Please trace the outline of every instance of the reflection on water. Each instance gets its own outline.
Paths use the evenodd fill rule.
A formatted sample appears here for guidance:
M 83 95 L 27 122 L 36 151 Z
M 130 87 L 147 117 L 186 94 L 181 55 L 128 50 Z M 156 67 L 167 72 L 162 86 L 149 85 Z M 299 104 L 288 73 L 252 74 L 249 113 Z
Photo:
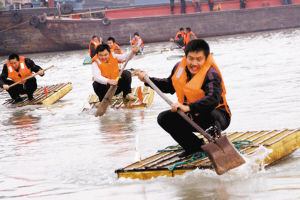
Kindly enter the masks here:
M 0 123 L 0 199 L 53 199 L 57 200 L 72 199 L 100 199 L 111 200 L 127 198 L 132 200 L 151 199 L 209 199 L 224 200 L 247 199 L 300 199 L 299 181 L 300 151 L 295 152 L 283 162 L 265 171 L 255 172 L 244 171 L 219 177 L 213 172 L 205 170 L 198 170 L 173 178 L 160 177 L 149 181 L 117 179 L 114 170 L 134 162 L 137 149 L 143 158 L 152 155 L 158 150 L 174 144 L 173 140 L 156 122 L 157 114 L 170 107 L 156 94 L 151 107 L 146 109 L 118 110 L 108 109 L 106 114 L 100 118 L 96 118 L 91 114 L 81 112 L 83 107 L 87 105 L 88 96 L 93 93 L 90 65 L 83 66 L 82 61 L 89 54 L 87 50 L 77 51 L 26 55 L 45 68 L 53 63 L 56 67 L 48 71 L 44 77 L 37 77 L 39 86 L 68 82 L 72 82 L 74 89 L 53 106 L 29 106 L 13 109 L 0 105 L 1 114 Z M 288 30 L 220 37 L 207 38 L 211 46 L 216 62 L 221 70 L 226 85 L 228 101 L 233 114 L 232 122 L 227 131 L 237 131 L 291 128 L 298 128 L 300 124 L 300 70 L 299 66 L 300 38 L 300 28 Z M 128 62 L 128 68 L 137 68 L 147 71 L 149 76 L 168 77 L 173 67 L 180 59 L 182 52 L 176 50 L 164 52 L 160 50 L 173 44 L 167 43 L 146 44 L 149 53 Z M 0 104 L 10 97 L 3 91 L 0 95 Z M 138 86 L 142 84 L 134 76 L 132 87 Z M 0 58 L 1 65 L 5 63 L 6 58 Z M 174 101 L 177 96 L 168 96 Z

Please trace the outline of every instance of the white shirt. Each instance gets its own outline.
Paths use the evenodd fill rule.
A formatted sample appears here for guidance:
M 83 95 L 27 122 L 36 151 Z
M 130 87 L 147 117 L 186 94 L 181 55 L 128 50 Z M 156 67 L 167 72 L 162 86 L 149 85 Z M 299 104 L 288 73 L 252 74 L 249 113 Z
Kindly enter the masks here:
M 101 84 L 107 85 L 107 83 L 109 79 L 103 76 L 102 77 L 101 71 L 98 66 L 97 63 L 98 62 L 93 62 L 92 65 L 92 73 L 94 80 L 95 81 Z M 113 57 L 117 58 L 119 63 L 125 62 L 128 57 L 129 57 L 131 52 L 130 52 L 126 54 L 118 54 L 112 53 Z

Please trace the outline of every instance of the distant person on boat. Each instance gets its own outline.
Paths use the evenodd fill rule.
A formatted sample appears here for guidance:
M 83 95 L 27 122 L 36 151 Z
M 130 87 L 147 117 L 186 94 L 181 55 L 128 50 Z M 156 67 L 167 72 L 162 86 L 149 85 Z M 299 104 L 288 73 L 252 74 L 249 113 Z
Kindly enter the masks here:
M 138 32 L 135 32 L 134 35 L 133 39 L 131 40 L 131 44 L 133 45 L 137 45 L 139 49 L 139 51 L 135 54 L 139 55 L 137 54 L 142 54 L 144 48 L 144 44 L 142 38 L 140 37 Z
M 108 44 L 112 53 L 118 54 L 122 54 L 122 51 L 118 44 L 115 42 L 115 38 L 111 37 L 110 36 L 107 40 L 107 44 Z
M 231 113 L 225 97 L 226 91 L 221 73 L 214 60 L 207 42 L 201 39 L 197 39 L 190 42 L 185 49 L 185 56 L 181 61 L 176 64 L 168 78 L 160 78 L 150 77 L 150 79 L 162 92 L 172 94 L 176 93 L 178 102 L 174 103 L 173 104 L 171 109 L 160 113 L 157 118 L 159 125 L 173 137 L 185 151 L 178 156 L 185 157 L 198 151 L 202 151 L 201 147 L 204 143 L 203 139 L 199 139 L 193 132 L 197 132 L 194 128 L 181 117 L 176 111 L 179 109 L 186 113 L 196 123 L 214 137 L 221 137 L 221 130 L 224 130 L 230 125 Z M 149 77 L 145 71 L 140 71 L 138 75 L 139 79 L 143 82 L 145 76 Z
M 192 0 L 193 5 L 194 3 L 195 12 L 201 12 L 200 1 L 201 0 Z
M 186 32 L 184 36 L 184 45 L 186 45 L 191 41 L 198 38 L 197 37 L 195 34 L 196 33 L 193 33 L 190 27 L 187 27 L 186 30 Z
M 16 54 L 12 54 L 8 56 L 8 61 L 4 64 L 0 80 L 0 87 L 1 87 L 7 91 L 12 99 L 13 99 L 13 103 L 17 103 L 23 101 L 24 99 L 20 97 L 20 94 L 27 94 L 28 98 L 30 101 L 34 99 L 33 96 L 34 91 L 37 89 L 37 82 L 35 77 L 33 77 L 24 81 L 17 85 L 12 87 L 8 86 L 12 84 L 22 80 L 32 75 L 33 73 L 34 72 L 39 74 L 37 75 L 43 76 L 44 72 L 41 67 L 35 64 L 31 59 L 20 56 Z
M 245 9 L 246 7 L 246 0 L 240 0 L 240 9 Z
M 90 41 L 89 48 L 89 53 L 91 58 L 92 58 L 94 57 L 96 53 L 96 49 L 102 42 L 98 37 L 94 35 L 93 37 L 92 35 L 92 40 Z
M 177 33 L 174 39 L 172 38 L 170 38 L 171 43 L 172 42 L 175 42 L 177 46 L 181 48 L 182 47 L 184 46 L 184 40 L 185 32 L 183 27 L 181 27 Z
M 214 0 L 208 0 L 209 10 L 212 11 L 213 11 L 214 5 Z
M 106 44 L 102 44 L 97 47 L 96 51 L 96 55 L 92 58 L 92 72 L 94 81 L 93 86 L 95 92 L 99 98 L 101 102 L 110 86 L 111 85 L 118 85 L 117 89 L 116 94 L 123 92 L 123 96 L 124 100 L 131 100 L 135 98 L 130 95 L 131 89 L 131 84 L 132 80 L 131 78 L 131 74 L 128 70 L 124 70 L 118 82 L 116 79 L 119 73 L 119 64 L 125 61 L 130 54 L 127 55 L 123 54 L 116 54 L 111 52 L 110 47 Z M 138 47 L 134 46 L 132 50 L 134 53 L 138 52 Z

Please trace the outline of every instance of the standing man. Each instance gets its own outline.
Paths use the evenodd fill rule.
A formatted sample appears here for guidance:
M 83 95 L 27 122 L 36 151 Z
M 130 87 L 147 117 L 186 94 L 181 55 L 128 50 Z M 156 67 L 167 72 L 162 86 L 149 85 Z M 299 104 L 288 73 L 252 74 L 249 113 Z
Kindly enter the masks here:
M 107 40 L 107 44 L 109 45 L 111 52 L 112 53 L 118 54 L 122 54 L 122 51 L 118 44 L 115 42 L 115 38 L 111 37 L 110 36 Z
M 41 67 L 35 64 L 31 59 L 20 56 L 16 54 L 12 54 L 8 56 L 8 61 L 4 64 L 1 76 L 0 77 L 0 87 L 1 87 L 7 91 L 13 100 L 13 103 L 17 103 L 23 101 L 23 100 L 20 96 L 20 94 L 27 94 L 28 98 L 30 101 L 34 99 L 33 96 L 34 91 L 37 89 L 37 84 L 35 76 L 22 82 L 12 87 L 8 86 L 12 84 L 22 80 L 32 75 L 34 71 L 36 74 L 37 72 L 40 76 L 44 76 L 44 72 Z
M 213 11 L 214 5 L 214 0 L 208 0 L 208 3 L 210 11 Z
M 127 59 L 130 54 L 126 55 L 122 54 L 115 54 L 110 51 L 110 47 L 106 44 L 102 44 L 97 47 L 96 51 L 96 55 L 92 58 L 92 72 L 94 81 L 93 86 L 95 92 L 99 98 L 100 103 L 111 85 L 118 85 L 117 89 L 116 94 L 123 92 L 123 100 L 131 100 L 136 99 L 130 95 L 131 89 L 131 84 L 132 80 L 131 78 L 131 74 L 128 70 L 124 70 L 118 82 L 116 79 L 119 73 L 119 63 L 123 62 Z M 134 46 L 132 50 L 135 54 L 138 50 L 138 47 Z
M 196 123 L 210 134 L 214 137 L 221 137 L 221 130 L 224 130 L 230 125 L 231 113 L 225 97 L 226 91 L 221 73 L 214 60 L 210 52 L 210 48 L 206 41 L 199 39 L 190 42 L 185 49 L 185 56 L 182 61 L 176 64 L 168 78 L 158 78 L 150 77 L 150 79 L 162 92 L 174 94 L 176 92 L 178 102 L 172 104 L 172 109 L 164 111 L 159 114 L 157 119 L 160 126 L 173 137 L 173 138 L 185 151 L 178 156 L 181 157 L 185 157 L 198 151 L 202 151 L 201 147 L 204 143 L 203 139 L 199 139 L 193 132 L 198 132 L 194 128 L 181 117 L 176 111 L 179 109 L 186 113 Z M 140 71 L 138 75 L 140 80 L 144 82 L 144 77 L 148 76 L 146 72 Z
M 96 49 L 102 42 L 98 37 L 94 35 L 93 37 L 92 35 L 92 40 L 90 41 L 89 48 L 89 53 L 91 58 L 92 58 L 94 57 L 96 53 L 95 54 Z
M 192 0 L 193 4 L 194 4 L 195 12 L 201 12 L 200 1 L 201 0 Z
M 186 12 L 186 4 L 185 0 L 180 0 L 181 6 L 181 14 L 185 14 Z
M 144 44 L 142 38 L 140 37 L 138 32 L 135 32 L 134 35 L 133 40 L 132 38 L 131 44 L 135 46 L 136 45 L 137 45 L 139 50 L 138 51 L 136 54 L 139 55 L 137 54 L 142 54 L 144 48 Z
M 174 0 L 170 0 L 170 6 L 171 14 L 174 14 Z

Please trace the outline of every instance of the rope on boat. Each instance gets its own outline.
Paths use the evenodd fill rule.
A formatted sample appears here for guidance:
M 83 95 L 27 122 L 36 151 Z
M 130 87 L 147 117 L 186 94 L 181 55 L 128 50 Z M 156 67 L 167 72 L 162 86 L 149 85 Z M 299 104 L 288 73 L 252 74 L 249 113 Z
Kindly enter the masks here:
M 170 172 L 173 172 L 176 167 L 182 165 L 188 164 L 193 162 L 198 161 L 207 157 L 204 152 L 195 152 L 188 161 L 180 162 L 176 163 L 170 167 L 168 168 Z M 243 146 L 250 146 L 254 144 L 253 141 L 247 140 L 236 140 L 238 141 L 233 141 L 234 146 L 240 153 L 242 145 Z M 162 150 L 158 150 L 158 152 L 164 152 L 171 151 L 182 150 L 183 148 L 179 146 L 169 146 Z M 171 148 L 177 148 L 175 149 L 169 149 Z
M 24 24 L 29 22 L 29 20 L 27 20 L 22 23 L 15 25 L 9 27 L 5 29 L 0 31 L 0 33 L 3 32 L 4 32 L 8 30 L 12 29 L 19 26 L 24 25 Z
M 195 153 L 194 153 L 188 161 L 187 161 L 176 163 L 172 166 L 168 168 L 170 172 L 173 172 L 176 167 L 182 165 L 188 164 L 193 162 L 198 161 L 202 159 L 207 157 L 204 152 L 197 152 Z

